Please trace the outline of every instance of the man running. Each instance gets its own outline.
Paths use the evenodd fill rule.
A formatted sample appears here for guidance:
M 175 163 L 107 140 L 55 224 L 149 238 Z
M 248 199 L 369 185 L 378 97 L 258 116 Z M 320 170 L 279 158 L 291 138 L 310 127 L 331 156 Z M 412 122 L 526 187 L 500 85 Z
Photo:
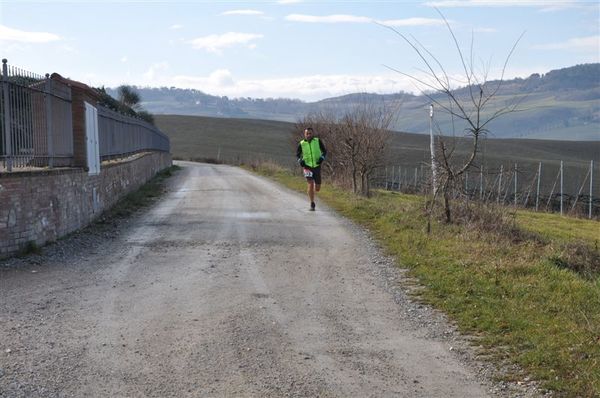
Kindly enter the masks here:
M 299 142 L 297 149 L 297 156 L 298 162 L 303 168 L 304 175 L 306 178 L 308 186 L 307 192 L 310 200 L 310 210 L 315 212 L 315 192 L 320 192 L 321 180 L 321 164 L 324 160 L 327 152 L 323 143 L 318 137 L 314 137 L 314 132 L 311 126 L 304 130 L 304 139 Z

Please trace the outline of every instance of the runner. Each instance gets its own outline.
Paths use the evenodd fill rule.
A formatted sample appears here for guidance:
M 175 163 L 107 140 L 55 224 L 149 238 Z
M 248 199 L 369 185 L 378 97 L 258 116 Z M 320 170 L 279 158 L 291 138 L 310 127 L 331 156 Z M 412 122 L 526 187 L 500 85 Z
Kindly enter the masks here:
M 297 156 L 298 162 L 303 168 L 304 175 L 306 178 L 308 187 L 307 190 L 310 202 L 310 210 L 315 212 L 315 192 L 320 192 L 321 182 L 321 164 L 325 159 L 327 151 L 322 141 L 318 137 L 314 137 L 314 132 L 311 126 L 304 130 L 304 139 L 299 142 L 297 149 Z

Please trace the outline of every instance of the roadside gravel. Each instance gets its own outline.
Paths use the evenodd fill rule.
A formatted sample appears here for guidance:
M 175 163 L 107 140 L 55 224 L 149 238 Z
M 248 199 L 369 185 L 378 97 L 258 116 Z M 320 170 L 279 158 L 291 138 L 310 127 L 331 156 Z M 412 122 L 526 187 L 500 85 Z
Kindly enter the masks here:
M 320 205 L 316 213 L 308 213 L 304 197 L 244 171 L 233 167 L 182 162 L 183 170 L 170 179 L 167 194 L 158 204 L 128 219 L 106 221 L 44 248 L 42 254 L 5 260 L 0 263 L 0 397 L 373 397 L 542 397 L 534 382 L 496 383 L 493 378 L 512 369 L 476 359 L 471 339 L 460 335 L 441 313 L 408 297 L 413 282 L 377 246 L 367 232 Z

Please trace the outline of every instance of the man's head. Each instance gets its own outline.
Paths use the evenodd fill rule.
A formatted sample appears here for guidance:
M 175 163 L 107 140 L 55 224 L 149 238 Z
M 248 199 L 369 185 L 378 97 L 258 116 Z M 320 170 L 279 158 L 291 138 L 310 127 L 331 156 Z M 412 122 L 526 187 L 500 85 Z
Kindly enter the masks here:
M 306 140 L 311 140 L 313 137 L 314 133 L 312 127 L 307 127 L 304 131 L 304 136 Z

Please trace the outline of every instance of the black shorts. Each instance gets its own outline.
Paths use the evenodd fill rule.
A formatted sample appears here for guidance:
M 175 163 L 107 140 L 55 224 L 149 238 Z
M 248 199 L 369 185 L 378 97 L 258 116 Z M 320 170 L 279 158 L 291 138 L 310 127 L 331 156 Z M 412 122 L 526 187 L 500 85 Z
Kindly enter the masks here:
M 306 177 L 307 181 L 313 181 L 314 179 L 315 184 L 320 185 L 321 185 L 321 169 L 320 167 L 314 168 L 310 168 L 306 167 L 312 171 L 313 175 L 312 177 Z

